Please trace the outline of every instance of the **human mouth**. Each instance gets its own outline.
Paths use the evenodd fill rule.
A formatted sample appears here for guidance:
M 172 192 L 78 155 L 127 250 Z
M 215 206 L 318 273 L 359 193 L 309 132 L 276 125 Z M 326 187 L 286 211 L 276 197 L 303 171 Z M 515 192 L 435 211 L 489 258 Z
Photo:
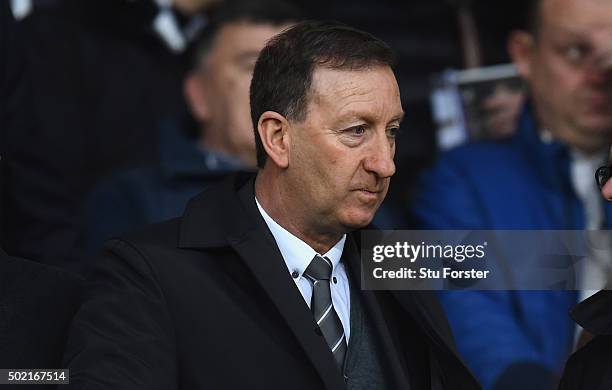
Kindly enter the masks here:
M 608 109 L 610 108 L 612 104 L 612 100 L 610 95 L 604 94 L 599 94 L 597 95 L 593 95 L 588 97 L 587 100 L 587 104 L 591 107 L 597 109 Z
M 382 191 L 378 190 L 366 189 L 359 189 L 357 190 L 356 190 L 360 196 L 364 199 L 369 201 L 373 200 L 377 200 L 379 198 Z

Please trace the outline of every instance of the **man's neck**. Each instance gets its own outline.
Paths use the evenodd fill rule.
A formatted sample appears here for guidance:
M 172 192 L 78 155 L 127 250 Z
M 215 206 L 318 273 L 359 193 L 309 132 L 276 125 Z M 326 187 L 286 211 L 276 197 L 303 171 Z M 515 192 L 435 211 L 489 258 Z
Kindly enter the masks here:
M 581 130 L 572 127 L 568 123 L 552 120 L 545 120 L 547 115 L 543 115 L 543 112 L 538 111 L 536 105 L 537 122 L 539 122 L 539 135 L 541 140 L 546 143 L 556 140 L 566 145 L 571 149 L 579 152 L 583 155 L 589 157 L 596 156 L 606 151 L 609 146 L 608 135 L 602 134 L 600 139 L 586 138 L 579 135 Z
M 306 243 L 318 253 L 322 254 L 327 252 L 342 238 L 343 234 L 339 232 L 318 232 L 317 227 L 309 226 L 296 213 L 304 207 L 293 207 L 289 205 L 284 194 L 282 183 L 273 180 L 261 169 L 257 176 L 255 184 L 255 195 L 261 206 L 272 219 L 286 230 Z

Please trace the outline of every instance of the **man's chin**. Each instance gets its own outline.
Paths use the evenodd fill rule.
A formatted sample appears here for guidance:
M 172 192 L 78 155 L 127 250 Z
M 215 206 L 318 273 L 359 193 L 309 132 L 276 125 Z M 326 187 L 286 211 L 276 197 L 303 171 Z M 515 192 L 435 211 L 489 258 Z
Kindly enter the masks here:
M 372 221 L 376 212 L 362 212 L 360 213 L 354 213 L 348 216 L 344 219 L 343 224 L 351 230 L 356 230 L 364 228 L 368 226 Z
M 607 151 L 612 143 L 612 121 L 601 121 L 590 121 L 589 123 L 585 123 L 584 129 L 588 130 L 588 138 L 584 138 L 589 140 L 588 141 L 591 147 L 590 148 L 595 152 L 604 149 Z
M 612 132 L 612 106 L 609 111 L 585 112 L 579 117 L 578 117 L 576 122 L 584 129 L 586 129 L 590 132 L 598 134 L 606 134 L 610 135 Z

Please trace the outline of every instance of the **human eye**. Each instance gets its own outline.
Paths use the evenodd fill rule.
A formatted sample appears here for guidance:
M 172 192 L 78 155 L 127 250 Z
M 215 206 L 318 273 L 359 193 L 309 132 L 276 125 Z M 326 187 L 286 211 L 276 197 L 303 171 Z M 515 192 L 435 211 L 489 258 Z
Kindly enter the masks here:
M 386 130 L 386 131 L 389 138 L 396 138 L 400 130 L 400 128 L 398 127 L 391 127 Z
M 348 129 L 347 130 L 348 134 L 353 135 L 351 136 L 359 137 L 363 136 L 366 132 L 366 129 L 364 125 L 358 125 L 360 126 L 355 126 Z
M 578 65 L 583 61 L 588 54 L 589 50 L 587 46 L 582 44 L 574 44 L 567 46 L 562 49 L 562 54 L 565 59 L 570 63 Z
M 362 138 L 366 133 L 368 128 L 364 125 L 356 125 L 358 126 L 354 126 L 345 129 L 341 132 L 343 136 L 345 136 L 356 139 Z
M 358 125 L 352 126 L 344 129 L 338 132 L 341 141 L 347 145 L 352 146 L 357 146 L 363 143 L 366 139 L 368 133 L 368 129 L 366 125 Z

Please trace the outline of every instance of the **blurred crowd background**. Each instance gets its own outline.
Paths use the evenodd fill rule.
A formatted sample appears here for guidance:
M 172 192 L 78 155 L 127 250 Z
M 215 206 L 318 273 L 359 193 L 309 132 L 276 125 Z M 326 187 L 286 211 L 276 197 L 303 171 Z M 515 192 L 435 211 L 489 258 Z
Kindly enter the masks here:
M 612 23 L 610 5 L 594 5 L 574 22 L 575 10 L 595 0 L 285 0 L 1 0 L 0 5 L 0 141 L 1 164 L 0 245 L 10 254 L 84 273 L 106 239 L 180 214 L 188 199 L 231 172 L 254 170 L 255 155 L 248 103 L 249 78 L 258 53 L 268 39 L 292 22 L 304 19 L 337 20 L 369 32 L 386 41 L 397 53 L 396 73 L 406 116 L 399 135 L 396 157 L 397 172 L 375 223 L 384 228 L 487 229 L 599 229 L 608 227 L 608 209 L 602 204 L 593 180 L 594 168 L 605 160 L 612 133 L 611 77 L 604 43 Z M 581 298 L 580 293 L 502 293 L 440 294 L 462 354 L 486 389 L 552 389 L 575 342 L 577 331 L 566 313 Z M 564 25 L 574 23 L 567 31 L 550 30 Z
M 164 157 L 163 144 L 169 142 L 180 142 L 171 131 L 159 130 L 165 123 L 183 121 L 172 130 L 187 138 L 197 138 L 199 127 L 185 97 L 184 84 L 194 62 L 194 52 L 222 1 L 208 0 L 20 0 L 5 0 L 4 12 L 10 12 L 16 21 L 8 26 L 8 14 L 1 27 L 9 45 L 2 55 L 7 87 L 15 89 L 7 97 L 10 120 L 2 129 L 3 156 L 7 167 L 3 173 L 2 242 L 7 251 L 50 264 L 81 266 L 88 239 L 83 233 L 87 223 L 87 200 L 97 184 L 119 172 L 159 164 Z M 359 0 L 355 1 L 287 0 L 287 4 L 295 7 L 300 18 L 337 20 L 365 30 L 385 40 L 398 54 L 396 72 L 407 117 L 403 125 L 397 156 L 398 170 L 388 202 L 404 203 L 414 183 L 413 175 L 432 162 L 436 155 L 436 131 L 430 101 L 434 76 L 446 69 L 461 69 L 509 63 L 505 40 L 510 30 L 520 26 L 524 9 L 520 1 L 431 1 Z M 181 159 L 179 154 L 169 159 Z

